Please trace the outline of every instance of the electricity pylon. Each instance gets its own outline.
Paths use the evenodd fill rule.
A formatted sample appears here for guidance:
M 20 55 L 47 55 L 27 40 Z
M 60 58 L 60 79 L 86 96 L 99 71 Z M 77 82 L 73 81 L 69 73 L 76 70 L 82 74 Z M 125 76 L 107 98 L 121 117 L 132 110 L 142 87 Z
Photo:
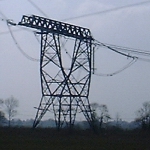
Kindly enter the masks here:
M 40 70 L 41 82 L 42 95 L 33 126 L 36 127 L 39 123 L 47 111 L 53 110 L 56 123 L 58 129 L 66 125 L 72 128 L 74 124 L 77 112 L 80 110 L 84 115 L 92 128 L 93 126 L 93 113 L 92 113 L 88 97 L 89 95 L 91 76 L 93 69 L 93 43 L 92 45 L 93 39 L 91 33 L 89 29 L 57 21 L 33 15 L 31 16 L 26 16 L 24 15 L 18 25 L 25 26 L 30 28 L 34 28 L 38 30 L 37 34 L 40 34 L 41 38 Z M 66 49 L 64 45 L 70 40 L 72 43 L 67 45 L 69 49 Z

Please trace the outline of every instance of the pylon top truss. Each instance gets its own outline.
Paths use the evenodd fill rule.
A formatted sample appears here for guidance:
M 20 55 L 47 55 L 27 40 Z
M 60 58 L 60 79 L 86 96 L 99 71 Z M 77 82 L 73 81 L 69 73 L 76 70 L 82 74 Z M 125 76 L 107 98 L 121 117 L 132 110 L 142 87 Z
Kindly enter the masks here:
M 34 28 L 50 33 L 56 33 L 67 36 L 72 37 L 79 39 L 92 39 L 91 33 L 89 29 L 73 25 L 62 22 L 49 19 L 43 17 L 35 16 L 36 15 L 29 16 L 23 15 L 21 22 L 20 21 L 18 25 L 20 25 L 28 27 Z

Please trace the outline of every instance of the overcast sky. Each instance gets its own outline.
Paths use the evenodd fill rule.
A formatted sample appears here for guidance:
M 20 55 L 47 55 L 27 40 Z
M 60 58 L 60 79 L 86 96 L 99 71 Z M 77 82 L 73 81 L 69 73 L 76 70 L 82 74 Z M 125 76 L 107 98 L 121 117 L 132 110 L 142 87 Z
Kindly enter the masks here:
M 146 2 L 143 0 L 112 0 L 55 0 L 56 1 L 48 0 L 36 0 L 35 3 L 49 18 L 62 21 L 64 20 L 69 23 L 89 28 L 91 31 L 94 38 L 101 42 L 122 46 L 150 51 L 150 16 L 149 18 L 150 10 L 150 3 L 147 3 L 113 11 L 92 15 L 85 17 L 73 18 L 75 17 L 111 9 L 137 3 Z M 18 109 L 18 114 L 17 118 L 27 119 L 35 117 L 36 110 L 32 107 L 38 106 L 41 97 L 39 66 L 39 62 L 35 62 L 28 60 L 19 50 L 9 34 L 3 32 L 8 31 L 8 29 L 5 21 L 1 21 L 4 17 L 1 13 L 2 13 L 8 18 L 14 20 L 17 24 L 21 19 L 22 15 L 29 15 L 33 14 L 43 16 L 45 16 L 27 0 L 0 0 L 0 72 L 0 98 L 5 99 L 12 95 L 19 100 L 20 105 Z M 130 121 L 135 119 L 136 115 L 135 112 L 141 107 L 143 102 L 150 101 L 150 63 L 141 61 L 137 61 L 134 65 L 122 72 L 112 77 L 92 76 L 90 95 L 90 102 L 96 102 L 100 104 L 107 104 L 111 117 L 115 118 L 118 112 L 122 119 Z M 96 73 L 111 73 L 118 70 L 129 63 L 130 59 L 117 54 L 106 49 L 99 48 L 95 55 Z M 21 28 L 21 30 L 13 33 L 22 49 L 30 56 L 39 59 L 40 45 L 37 41 L 33 33 L 33 32 Z M 14 31 L 20 27 L 11 27 Z

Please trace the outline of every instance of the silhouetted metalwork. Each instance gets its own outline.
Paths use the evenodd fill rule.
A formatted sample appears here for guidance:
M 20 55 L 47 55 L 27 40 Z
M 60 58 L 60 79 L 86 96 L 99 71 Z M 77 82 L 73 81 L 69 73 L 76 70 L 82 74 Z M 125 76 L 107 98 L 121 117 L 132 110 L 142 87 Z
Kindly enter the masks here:
M 89 123 L 93 128 L 93 117 L 88 97 L 89 95 L 91 76 L 93 69 L 93 61 L 92 63 L 93 55 L 93 45 L 92 43 L 93 39 L 89 29 L 84 28 L 53 20 L 37 16 L 31 15 L 33 16 L 24 16 L 19 24 L 19 25 L 37 29 L 41 31 L 36 33 L 41 35 L 41 47 L 40 64 L 41 82 L 42 96 L 37 112 L 33 126 L 36 127 L 39 123 L 46 112 L 53 110 L 57 128 L 59 129 L 65 125 L 69 126 L 71 129 L 74 124 L 77 112 L 82 112 Z M 64 46 L 67 42 L 68 49 Z M 70 43 L 68 44 L 69 39 Z

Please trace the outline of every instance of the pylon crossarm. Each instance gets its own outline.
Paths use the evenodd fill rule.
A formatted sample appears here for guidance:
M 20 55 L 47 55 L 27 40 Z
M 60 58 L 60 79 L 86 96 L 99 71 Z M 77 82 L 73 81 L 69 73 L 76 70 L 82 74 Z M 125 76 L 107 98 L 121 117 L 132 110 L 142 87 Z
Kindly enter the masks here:
M 58 21 L 52 20 L 53 19 L 48 19 L 46 18 L 33 15 L 29 16 L 23 15 L 22 19 L 20 20 L 22 21 L 17 24 L 23 26 L 24 26 L 41 30 L 48 33 L 56 33 L 61 34 L 66 36 L 75 38 L 80 39 L 92 39 L 91 33 L 89 29 L 73 25 Z

